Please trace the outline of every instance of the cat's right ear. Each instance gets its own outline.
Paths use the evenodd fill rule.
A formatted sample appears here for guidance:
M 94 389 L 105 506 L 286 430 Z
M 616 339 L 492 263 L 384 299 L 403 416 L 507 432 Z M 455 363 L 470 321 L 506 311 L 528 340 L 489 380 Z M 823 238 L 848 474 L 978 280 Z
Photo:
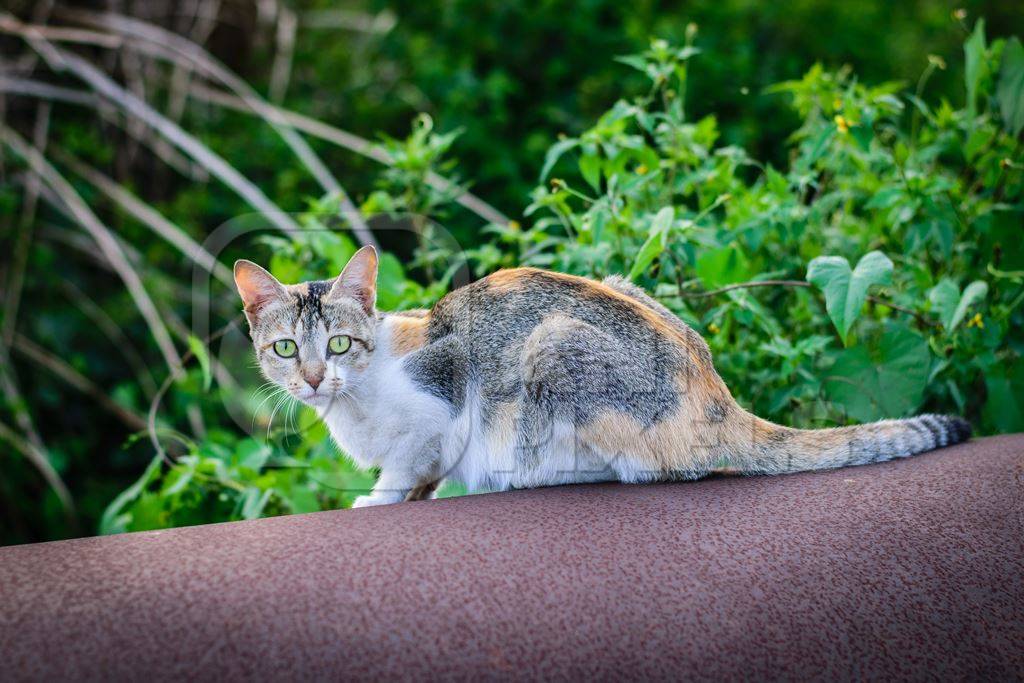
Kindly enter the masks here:
M 244 309 L 252 324 L 253 318 L 267 303 L 277 300 L 287 300 L 287 293 L 283 286 L 267 271 L 255 263 L 244 259 L 236 261 L 234 265 L 234 277 L 235 283 L 244 305 Z

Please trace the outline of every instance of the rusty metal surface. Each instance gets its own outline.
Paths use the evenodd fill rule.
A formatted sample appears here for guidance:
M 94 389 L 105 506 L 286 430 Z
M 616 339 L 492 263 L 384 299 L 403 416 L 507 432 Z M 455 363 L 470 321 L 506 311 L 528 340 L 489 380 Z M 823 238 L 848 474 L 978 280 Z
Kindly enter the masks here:
M 277 679 L 398 677 L 819 679 L 884 678 L 1024 679 L 1024 436 L 988 438 L 908 460 L 831 472 L 647 486 L 579 486 L 498 494 L 0 549 L 0 679 Z

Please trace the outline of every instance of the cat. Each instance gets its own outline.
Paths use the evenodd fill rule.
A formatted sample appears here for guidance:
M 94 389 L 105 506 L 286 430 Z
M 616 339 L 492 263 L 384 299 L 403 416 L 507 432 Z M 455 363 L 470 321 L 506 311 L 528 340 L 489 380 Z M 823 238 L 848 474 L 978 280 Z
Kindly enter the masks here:
M 374 491 L 355 500 L 354 507 L 430 498 L 445 477 L 461 482 L 469 489 L 498 490 L 601 481 L 642 482 L 699 478 L 722 466 L 747 474 L 788 473 L 878 462 L 912 455 L 969 439 L 971 426 L 960 417 L 933 415 L 820 430 L 803 430 L 779 426 L 754 416 L 739 406 L 714 368 L 709 348 L 700 335 L 636 285 L 616 275 L 599 281 L 531 268 L 505 269 L 448 293 L 432 309 L 387 313 L 376 310 L 377 253 L 371 246 L 359 249 L 336 279 L 284 286 L 259 265 L 240 259 L 233 271 L 263 375 L 317 411 L 335 441 L 361 468 L 380 468 Z

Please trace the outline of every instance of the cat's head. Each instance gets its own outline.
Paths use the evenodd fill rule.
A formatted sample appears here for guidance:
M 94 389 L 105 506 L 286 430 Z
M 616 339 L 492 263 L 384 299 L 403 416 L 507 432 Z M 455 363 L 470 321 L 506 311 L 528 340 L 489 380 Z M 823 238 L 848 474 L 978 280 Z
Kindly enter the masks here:
M 234 278 L 243 303 L 259 365 L 266 378 L 288 391 L 291 396 L 311 405 L 325 407 L 357 388 L 373 354 L 378 321 L 375 311 L 377 264 L 377 251 L 368 246 L 359 250 L 335 279 L 284 286 L 268 272 L 251 261 L 239 260 L 234 265 Z

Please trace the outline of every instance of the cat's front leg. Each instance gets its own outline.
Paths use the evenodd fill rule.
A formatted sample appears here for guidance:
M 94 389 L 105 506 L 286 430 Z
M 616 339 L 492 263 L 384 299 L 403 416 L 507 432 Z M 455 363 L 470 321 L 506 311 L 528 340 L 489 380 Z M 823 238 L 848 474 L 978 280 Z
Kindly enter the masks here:
M 370 494 L 357 497 L 353 503 L 352 508 L 357 508 L 381 505 L 386 505 L 411 500 L 419 500 L 429 497 L 436 488 L 438 482 L 434 478 L 406 470 L 382 469 L 378 480 Z

